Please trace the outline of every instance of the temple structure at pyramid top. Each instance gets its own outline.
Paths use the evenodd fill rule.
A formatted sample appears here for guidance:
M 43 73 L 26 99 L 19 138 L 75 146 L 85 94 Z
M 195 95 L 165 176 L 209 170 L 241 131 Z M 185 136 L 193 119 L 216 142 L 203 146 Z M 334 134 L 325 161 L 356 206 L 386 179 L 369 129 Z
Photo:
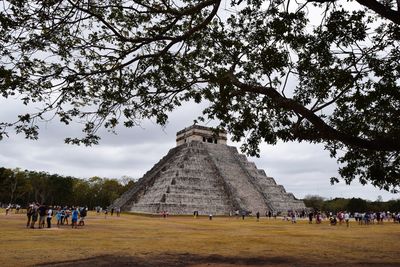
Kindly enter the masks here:
M 279 213 L 295 210 L 299 211 L 305 209 L 304 203 L 285 191 L 284 187 L 277 184 L 273 177 L 268 177 L 264 171 L 257 168 L 255 164 L 247 160 L 246 156 L 239 154 L 236 147 L 226 145 L 227 135 L 225 131 L 215 131 L 211 128 L 194 125 L 177 132 L 177 146 L 173 148 L 140 179 L 135 184 L 135 185 L 114 202 L 112 206 L 119 207 L 124 211 L 147 213 L 159 213 L 165 211 L 171 214 L 193 214 L 194 210 L 201 214 L 208 214 L 225 215 L 240 211 L 264 214 L 269 211 Z
M 227 133 L 224 131 L 219 130 L 218 132 L 212 130 L 211 128 L 203 126 L 195 125 L 193 125 L 189 127 L 177 132 L 176 136 L 177 134 L 176 140 L 177 146 L 193 141 L 197 141 L 218 144 L 225 144 L 226 146 L 227 137 Z

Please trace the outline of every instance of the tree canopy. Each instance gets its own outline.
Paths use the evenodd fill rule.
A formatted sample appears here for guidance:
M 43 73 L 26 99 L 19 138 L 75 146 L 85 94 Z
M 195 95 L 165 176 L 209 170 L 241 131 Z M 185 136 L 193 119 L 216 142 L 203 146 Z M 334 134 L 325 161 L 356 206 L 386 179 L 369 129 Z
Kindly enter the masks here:
M 134 179 L 126 176 L 121 179 L 102 178 L 95 176 L 88 179 L 83 179 L 69 176 L 65 177 L 57 174 L 50 174 L 46 172 L 41 172 L 16 169 L 11 169 L 0 167 L 0 207 L 9 204 L 19 204 L 25 207 L 28 203 L 37 202 L 42 204 L 62 206 L 87 206 L 91 209 L 97 206 L 107 207 L 124 192 L 134 185 Z
M 307 195 L 303 200 L 306 206 L 306 207 L 310 208 L 315 211 L 333 212 L 346 211 L 353 213 L 358 212 L 387 212 L 387 211 L 396 213 L 400 208 L 400 199 L 393 199 L 386 202 L 378 199 L 375 201 L 371 201 L 359 198 L 354 198 L 348 199 L 344 198 L 324 199 L 323 197 L 316 195 Z
M 38 121 L 56 118 L 66 124 L 76 121 L 84 122 L 84 137 L 68 137 L 65 142 L 90 145 L 98 142 L 97 130 L 103 126 L 112 130 L 119 124 L 131 127 L 138 125 L 142 119 L 152 118 L 162 125 L 167 124 L 169 112 L 187 101 L 210 103 L 200 121 L 206 118 L 217 119 L 236 141 L 244 139 L 243 150 L 252 155 L 258 155 L 260 142 L 275 144 L 278 140 L 323 143 L 340 164 L 339 173 L 348 184 L 356 178 L 363 184 L 368 182 L 387 190 L 397 190 L 400 183 L 400 47 L 400 2 L 392 0 L 379 1 L 373 0 L 342 1 L 330 0 L 293 1 L 273 0 L 150 0 L 66 1 L 48 0 L 38 1 L 3 1 L 0 13 L 0 92 L 3 98 L 18 96 L 24 104 L 39 103 L 41 109 L 34 113 L 22 114 L 14 121 L 0 123 L 0 138 L 13 129 L 29 138 L 38 138 Z

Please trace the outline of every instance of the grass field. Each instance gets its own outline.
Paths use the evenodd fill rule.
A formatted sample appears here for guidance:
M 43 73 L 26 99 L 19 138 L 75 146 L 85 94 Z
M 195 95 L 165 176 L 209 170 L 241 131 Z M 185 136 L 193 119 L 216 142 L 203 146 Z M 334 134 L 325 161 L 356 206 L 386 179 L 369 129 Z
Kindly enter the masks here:
M 0 212 L 0 266 L 30 266 L 34 265 L 51 266 L 206 266 L 214 265 L 221 266 L 246 266 L 400 266 L 400 225 L 387 222 L 382 225 L 374 225 L 362 226 L 352 222 L 349 228 L 344 225 L 331 226 L 326 222 L 320 225 L 310 225 L 305 221 L 299 221 L 296 225 L 286 221 L 263 218 L 258 222 L 253 218 L 239 219 L 224 217 L 216 217 L 211 221 L 204 217 L 196 218 L 171 216 L 167 218 L 141 216 L 124 214 L 120 217 L 89 214 L 84 228 L 72 229 L 68 226 L 56 227 L 49 229 L 25 229 L 26 216 L 22 214 L 5 215 L 4 209 Z

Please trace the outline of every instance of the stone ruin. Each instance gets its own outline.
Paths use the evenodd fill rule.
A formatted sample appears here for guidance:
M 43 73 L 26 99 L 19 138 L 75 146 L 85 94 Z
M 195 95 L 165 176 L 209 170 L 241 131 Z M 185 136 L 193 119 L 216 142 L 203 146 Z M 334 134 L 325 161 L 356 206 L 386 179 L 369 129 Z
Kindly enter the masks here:
M 226 145 L 227 136 L 225 132 L 216 132 L 207 127 L 194 125 L 177 132 L 177 146 L 170 151 L 130 189 L 114 202 L 113 206 L 120 207 L 122 211 L 145 213 L 159 213 L 165 211 L 171 214 L 193 214 L 195 210 L 200 214 L 229 215 L 238 210 L 248 212 L 264 214 L 269 211 L 273 213 L 286 212 L 290 210 L 304 210 L 305 206 L 303 202 L 295 198 L 293 194 L 287 193 L 282 185 L 278 185 L 272 177 L 268 177 L 264 170 L 258 169 L 254 163 L 247 160 L 246 156 L 239 154 L 236 147 Z

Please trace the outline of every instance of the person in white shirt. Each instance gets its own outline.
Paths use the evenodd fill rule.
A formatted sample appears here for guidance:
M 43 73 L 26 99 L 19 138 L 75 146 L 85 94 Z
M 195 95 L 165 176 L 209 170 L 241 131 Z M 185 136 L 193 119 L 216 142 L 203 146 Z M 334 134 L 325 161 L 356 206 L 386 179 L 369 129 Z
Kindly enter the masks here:
M 51 221 L 53 213 L 52 207 L 49 207 L 47 211 L 47 228 L 51 228 Z
M 350 216 L 348 212 L 346 210 L 344 214 L 344 219 L 346 223 L 347 227 L 349 227 L 349 222 Z

